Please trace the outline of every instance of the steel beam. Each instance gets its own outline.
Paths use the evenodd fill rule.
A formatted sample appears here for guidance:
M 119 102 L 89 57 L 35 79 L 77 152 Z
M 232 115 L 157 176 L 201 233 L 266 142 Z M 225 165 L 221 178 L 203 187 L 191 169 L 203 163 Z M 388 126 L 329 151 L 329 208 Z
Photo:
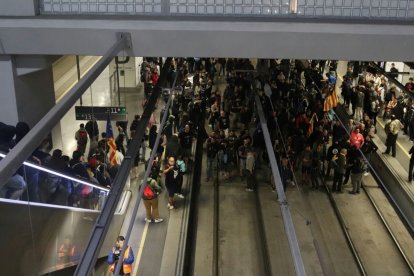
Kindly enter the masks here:
M 22 164 L 33 152 L 41 143 L 42 141 L 53 128 L 70 109 L 106 67 L 115 55 L 116 56 L 120 50 L 124 49 L 128 46 L 129 36 L 125 33 L 121 33 L 119 38 L 106 53 L 84 77 L 78 82 L 75 85 L 34 127 L 30 131 L 6 156 L 0 163 L 0 183 L 5 183 L 17 170 Z
M 282 214 L 286 235 L 287 235 L 291 253 L 294 264 L 296 275 L 301 276 L 307 275 L 306 274 L 297 239 L 293 222 L 282 184 L 282 180 L 280 174 L 276 160 L 269 132 L 267 125 L 267 123 L 259 97 L 256 94 L 255 100 L 258 113 L 268 155 L 270 162 L 272 173 L 274 178 L 279 202 Z M 253 91 L 256 91 L 255 85 L 253 85 Z

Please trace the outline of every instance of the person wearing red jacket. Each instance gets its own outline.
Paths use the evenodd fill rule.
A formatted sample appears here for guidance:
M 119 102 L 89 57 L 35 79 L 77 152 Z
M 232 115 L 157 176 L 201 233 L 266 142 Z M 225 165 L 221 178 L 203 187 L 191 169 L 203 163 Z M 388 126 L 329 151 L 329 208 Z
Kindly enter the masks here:
M 360 149 L 364 143 L 364 138 L 362 134 L 360 133 L 360 129 L 361 128 L 357 127 L 351 132 L 350 137 L 350 145 L 355 147 L 358 149 Z
M 156 69 L 154 69 L 154 70 L 151 77 L 152 82 L 153 86 L 156 86 L 157 83 L 159 78 L 158 70 Z

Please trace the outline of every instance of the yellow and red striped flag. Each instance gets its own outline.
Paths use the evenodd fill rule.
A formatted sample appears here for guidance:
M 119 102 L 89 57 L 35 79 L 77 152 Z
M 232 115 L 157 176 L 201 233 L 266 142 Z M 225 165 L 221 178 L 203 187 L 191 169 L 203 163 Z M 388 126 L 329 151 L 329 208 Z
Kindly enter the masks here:
M 324 103 L 324 111 L 328 111 L 332 109 L 337 106 L 338 102 L 338 100 L 336 90 L 336 86 L 331 94 L 330 92 L 329 94 L 329 88 Z
M 109 163 L 112 165 L 117 165 L 116 156 L 116 150 L 117 148 L 114 137 L 113 136 L 113 132 L 110 117 L 109 113 L 107 118 L 106 133 L 106 139 L 108 147 L 108 151 Z

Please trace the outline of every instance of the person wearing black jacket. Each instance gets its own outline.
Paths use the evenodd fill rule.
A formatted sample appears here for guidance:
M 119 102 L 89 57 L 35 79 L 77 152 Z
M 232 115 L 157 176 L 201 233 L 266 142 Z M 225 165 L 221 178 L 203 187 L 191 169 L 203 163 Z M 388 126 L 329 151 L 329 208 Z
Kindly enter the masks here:
M 412 183 L 413 175 L 414 159 L 414 146 L 412 146 L 409 152 L 410 156 L 411 155 L 410 159 L 408 172 L 409 174 L 408 178 L 408 182 Z
M 349 192 L 352 194 L 359 194 L 362 181 L 362 175 L 364 171 L 364 161 L 362 157 L 358 154 L 352 161 L 351 166 L 351 178 L 353 189 L 353 190 Z
M 354 146 L 350 146 L 350 147 L 347 152 L 347 164 L 352 164 L 357 157 L 359 156 L 359 152 L 357 148 Z M 344 177 L 343 185 L 347 185 L 347 184 L 349 180 L 352 166 L 346 166 L 346 171 Z
M 372 142 L 371 136 L 367 135 L 365 138 L 365 142 L 363 146 L 361 148 L 362 153 L 364 154 L 368 162 L 370 162 L 372 153 L 377 151 L 378 149 L 378 148 L 373 141 Z
M 347 149 L 343 148 L 342 148 L 339 154 L 335 155 L 333 159 L 334 165 L 335 163 L 334 176 L 332 188 L 332 192 L 336 192 L 340 193 L 344 192 L 342 190 L 343 178 L 346 171 L 347 165 L 347 156 L 346 158 L 347 153 Z
M 91 120 L 86 123 L 85 128 L 88 134 L 90 140 L 93 140 L 98 138 L 99 136 L 99 128 L 96 120 Z
M 324 176 L 328 177 L 330 176 L 330 172 L 332 167 L 332 158 L 333 158 L 335 154 L 339 153 L 341 148 L 337 139 L 328 149 L 327 152 L 327 157 L 328 165 L 326 173 L 326 175 Z

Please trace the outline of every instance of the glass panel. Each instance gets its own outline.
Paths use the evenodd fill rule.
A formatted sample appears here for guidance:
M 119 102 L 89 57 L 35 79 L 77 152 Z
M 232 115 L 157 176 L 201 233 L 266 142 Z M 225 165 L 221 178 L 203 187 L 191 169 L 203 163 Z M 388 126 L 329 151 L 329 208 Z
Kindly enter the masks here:
M 109 177 L 105 177 L 104 170 L 99 161 L 94 162 L 94 167 L 90 167 L 91 161 L 88 167 L 80 163 L 71 168 L 69 160 L 65 161 L 61 151 L 55 151 L 53 155 L 44 158 L 45 165 L 41 166 L 40 154 L 36 153 L 32 156 L 30 161 L 24 163 L 17 173 L 8 180 L 0 189 L 0 198 L 12 200 L 20 200 L 34 202 L 44 204 L 56 205 L 95 210 L 100 210 L 108 194 L 111 183 Z M 0 152 L 0 157 L 6 156 Z

